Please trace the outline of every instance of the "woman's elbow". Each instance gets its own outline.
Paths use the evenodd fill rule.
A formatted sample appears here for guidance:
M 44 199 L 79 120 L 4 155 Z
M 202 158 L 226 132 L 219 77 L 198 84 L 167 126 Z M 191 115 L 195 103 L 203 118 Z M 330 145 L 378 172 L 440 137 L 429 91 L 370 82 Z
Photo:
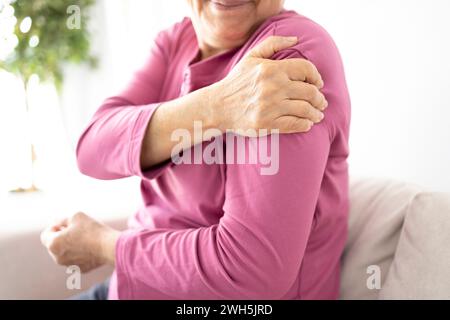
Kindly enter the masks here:
M 265 276 L 266 278 L 253 283 L 249 283 L 248 280 L 253 276 L 243 271 L 242 277 L 248 281 L 245 284 L 238 285 L 235 283 L 233 293 L 225 299 L 250 300 L 279 300 L 285 297 L 294 284 L 295 279 L 282 273 L 274 274 L 268 272 Z
M 287 250 L 275 244 L 274 241 L 262 240 L 248 233 L 245 239 L 236 240 L 228 227 L 225 233 L 223 226 L 219 229 L 218 238 L 218 242 L 219 248 L 217 252 L 221 253 L 218 259 L 221 263 L 222 274 L 232 290 L 238 296 L 230 297 L 236 299 L 249 299 L 272 300 L 283 299 L 288 293 L 294 285 L 298 276 L 298 272 L 302 258 L 296 255 L 295 252 L 300 252 L 294 248 Z M 237 243 L 248 243 L 245 248 Z
M 88 143 L 83 135 L 80 139 L 77 146 L 76 153 L 76 160 L 79 171 L 84 175 L 97 179 L 102 180 L 110 180 L 122 178 L 123 177 L 111 173 L 106 170 L 104 161 L 99 157 L 98 150 L 93 143 Z
M 230 298 L 235 299 L 279 300 L 286 296 L 295 283 L 298 276 L 298 267 L 291 264 L 271 255 L 261 254 L 258 259 L 250 259 L 250 261 L 241 261 L 241 263 L 230 263 L 228 268 L 224 265 L 228 280 L 232 285 L 234 293 L 238 295 Z
M 85 146 L 83 142 L 83 138 L 81 138 L 78 143 L 76 151 L 76 159 L 78 168 L 80 172 L 84 175 L 89 176 L 94 178 L 98 178 L 97 175 L 98 170 L 96 170 L 95 165 L 96 161 L 95 160 L 92 156 L 91 154 Z
M 279 300 L 284 298 L 288 293 L 293 286 L 296 278 L 290 275 L 286 275 L 283 271 L 278 273 L 267 273 L 266 279 L 254 290 L 252 299 L 263 300 Z

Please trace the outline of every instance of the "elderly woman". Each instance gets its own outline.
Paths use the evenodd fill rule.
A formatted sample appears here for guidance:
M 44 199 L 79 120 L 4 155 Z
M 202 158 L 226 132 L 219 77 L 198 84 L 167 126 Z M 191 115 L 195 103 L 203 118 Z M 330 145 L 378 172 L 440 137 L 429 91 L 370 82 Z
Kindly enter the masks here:
M 64 265 L 78 265 L 85 272 L 105 264 L 115 265 L 115 272 L 108 282 L 93 289 L 89 297 L 116 299 L 333 299 L 338 298 L 340 259 L 346 238 L 348 202 L 348 138 L 350 115 L 350 103 L 342 63 L 336 46 L 326 31 L 309 19 L 294 12 L 283 10 L 283 0 L 189 0 L 193 15 L 159 34 L 147 62 L 121 94 L 106 100 L 97 112 L 81 138 L 77 150 L 79 167 L 84 174 L 100 179 L 118 179 L 131 176 L 141 176 L 142 207 L 130 221 L 126 232 L 115 231 L 80 212 L 43 232 L 42 240 L 57 263 Z M 255 132 L 260 129 L 279 129 L 279 140 L 263 135 L 238 135 L 245 142 L 238 147 L 250 153 L 264 139 L 278 162 L 275 173 L 262 174 L 263 161 L 243 161 L 176 163 L 170 159 L 173 154 L 185 155 L 200 146 L 207 147 L 220 137 L 248 131 Z M 180 129 L 193 139 L 173 140 L 173 133 Z M 228 146 L 228 138 L 220 152 L 234 155 L 235 145 Z M 199 123 L 208 134 L 195 134 Z

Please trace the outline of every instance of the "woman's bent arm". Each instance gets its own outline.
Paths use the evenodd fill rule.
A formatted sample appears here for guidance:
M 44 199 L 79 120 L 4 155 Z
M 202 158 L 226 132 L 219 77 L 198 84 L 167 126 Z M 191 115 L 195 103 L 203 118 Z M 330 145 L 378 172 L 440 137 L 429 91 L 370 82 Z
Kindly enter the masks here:
M 316 212 L 321 212 L 323 204 L 318 202 L 324 176 L 329 159 L 332 145 L 348 137 L 349 101 L 345 78 L 340 57 L 332 41 L 321 33 L 320 47 L 315 36 L 307 48 L 308 56 L 318 67 L 324 78 L 325 84 L 324 91 L 330 104 L 326 119 L 306 134 L 281 135 L 279 143 L 279 171 L 274 175 L 262 176 L 260 164 L 227 165 L 225 193 L 224 214 L 219 223 L 209 227 L 184 230 L 131 230 L 122 234 L 116 243 L 115 262 L 120 299 L 150 298 L 164 294 L 169 298 L 190 299 L 273 299 L 284 297 L 295 282 L 302 263 Z M 346 183 L 330 172 L 326 177 L 329 184 L 338 189 L 346 189 Z M 276 58 L 283 59 L 304 57 L 300 46 L 293 50 L 285 51 Z M 330 241 L 329 250 L 339 252 L 342 245 L 341 241 Z M 246 137 L 246 148 L 254 148 L 259 144 Z M 266 138 L 257 138 L 257 142 Z
M 142 168 L 147 169 L 168 159 L 175 145 L 179 148 L 178 142 L 171 139 L 172 132 L 181 129 L 186 130 L 193 139 L 185 139 L 180 149 L 186 149 L 213 137 L 194 134 L 194 122 L 199 121 L 202 125 L 202 130 L 216 129 L 216 135 L 222 134 L 227 130 L 239 130 L 244 133 L 248 130 L 271 129 L 278 129 L 281 133 L 304 132 L 309 131 L 314 123 L 320 122 L 323 118 L 323 111 L 327 106 L 327 102 L 323 94 L 319 90 L 323 87 L 323 82 L 319 73 L 313 64 L 303 59 L 294 59 L 282 61 L 276 61 L 268 60 L 276 53 L 297 43 L 297 38 L 281 37 L 269 37 L 247 54 L 227 77 L 220 82 L 178 99 L 163 104 L 156 111 L 150 123 L 144 138 L 141 160 Z
M 171 139 L 172 133 L 180 129 L 188 131 L 193 139 L 182 148 L 186 149 L 212 137 L 194 135 L 194 122 L 201 121 L 203 129 L 216 128 L 219 134 L 228 129 L 246 130 L 251 129 L 278 129 L 281 133 L 302 132 L 309 131 L 314 123 L 320 122 L 323 118 L 323 110 L 328 106 L 325 98 L 319 90 L 323 84 L 317 69 L 309 62 L 303 59 L 296 59 L 281 61 L 267 60 L 275 53 L 296 43 L 292 39 L 284 37 L 271 37 L 252 50 L 236 67 L 228 77 L 218 83 L 191 93 L 175 100 L 159 104 L 159 95 L 166 71 L 166 58 L 161 45 L 156 45 L 146 67 L 136 75 L 129 87 L 122 95 L 110 99 L 101 107 L 80 139 L 77 150 L 79 168 L 85 174 L 101 179 L 115 179 L 135 175 L 145 178 L 155 178 L 164 167 L 154 167 L 171 158 L 173 147 L 179 143 Z
M 310 233 L 330 146 L 328 127 L 320 124 L 307 134 L 286 135 L 280 136 L 279 172 L 272 176 L 261 176 L 261 165 L 230 165 L 227 169 L 227 183 L 223 217 L 219 224 L 204 228 L 183 230 L 130 230 L 121 235 L 116 245 L 116 272 L 122 299 L 146 299 L 159 292 L 170 297 L 180 299 L 281 299 L 293 285 L 299 270 Z M 257 145 L 247 138 L 247 147 Z

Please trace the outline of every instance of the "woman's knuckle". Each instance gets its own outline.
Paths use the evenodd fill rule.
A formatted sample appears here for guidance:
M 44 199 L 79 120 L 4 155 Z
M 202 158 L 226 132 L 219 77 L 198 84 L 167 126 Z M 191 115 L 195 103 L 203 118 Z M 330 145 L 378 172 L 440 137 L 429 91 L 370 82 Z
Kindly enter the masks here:
M 301 101 L 300 104 L 300 108 L 305 115 L 307 115 L 310 111 L 311 106 L 310 103 L 309 103 L 305 101 Z
M 260 80 L 260 79 L 264 77 L 263 76 L 265 72 L 265 65 L 262 63 L 259 64 L 255 66 L 255 67 L 257 79 Z
M 259 65 L 259 73 L 260 79 L 267 80 L 265 79 L 270 79 L 270 78 L 273 74 L 274 69 L 272 65 L 273 64 L 271 64 L 267 62 L 264 62 Z
M 313 107 L 309 106 L 308 105 L 305 109 L 305 114 L 307 119 L 312 120 L 314 118 L 315 114 Z
M 314 112 L 314 107 L 309 103 L 304 103 L 304 106 L 303 107 L 305 111 L 305 115 L 309 118 L 313 116 Z
M 307 88 L 306 93 L 307 91 L 307 97 L 312 100 L 315 100 L 317 97 L 319 93 L 317 88 L 315 86 L 309 85 Z
M 276 91 L 273 86 L 267 84 L 261 88 L 260 96 L 260 100 L 266 104 L 272 99 Z
M 72 220 L 78 221 L 85 218 L 87 216 L 82 212 L 78 212 L 76 213 L 72 216 Z

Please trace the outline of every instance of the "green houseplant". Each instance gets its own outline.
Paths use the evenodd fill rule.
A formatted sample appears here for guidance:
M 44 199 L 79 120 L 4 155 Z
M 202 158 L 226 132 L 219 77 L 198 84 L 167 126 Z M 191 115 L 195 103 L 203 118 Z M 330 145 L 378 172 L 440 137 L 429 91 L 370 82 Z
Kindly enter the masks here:
M 27 111 L 29 110 L 28 87 L 29 81 L 32 76 L 38 76 L 40 81 L 51 82 L 60 91 L 63 81 L 63 75 L 62 68 L 65 63 L 88 63 L 91 67 L 95 66 L 95 59 L 90 53 L 90 36 L 87 26 L 89 18 L 87 14 L 96 0 L 2 0 L 0 4 L 0 16 L 12 20 L 13 29 L 10 37 L 14 42 L 14 49 L 0 63 L 0 68 L 15 74 L 20 78 L 23 84 Z M 33 180 L 31 188 L 15 190 L 16 191 L 33 191 L 37 190 Z M 33 164 L 36 156 L 31 142 L 30 154 Z

